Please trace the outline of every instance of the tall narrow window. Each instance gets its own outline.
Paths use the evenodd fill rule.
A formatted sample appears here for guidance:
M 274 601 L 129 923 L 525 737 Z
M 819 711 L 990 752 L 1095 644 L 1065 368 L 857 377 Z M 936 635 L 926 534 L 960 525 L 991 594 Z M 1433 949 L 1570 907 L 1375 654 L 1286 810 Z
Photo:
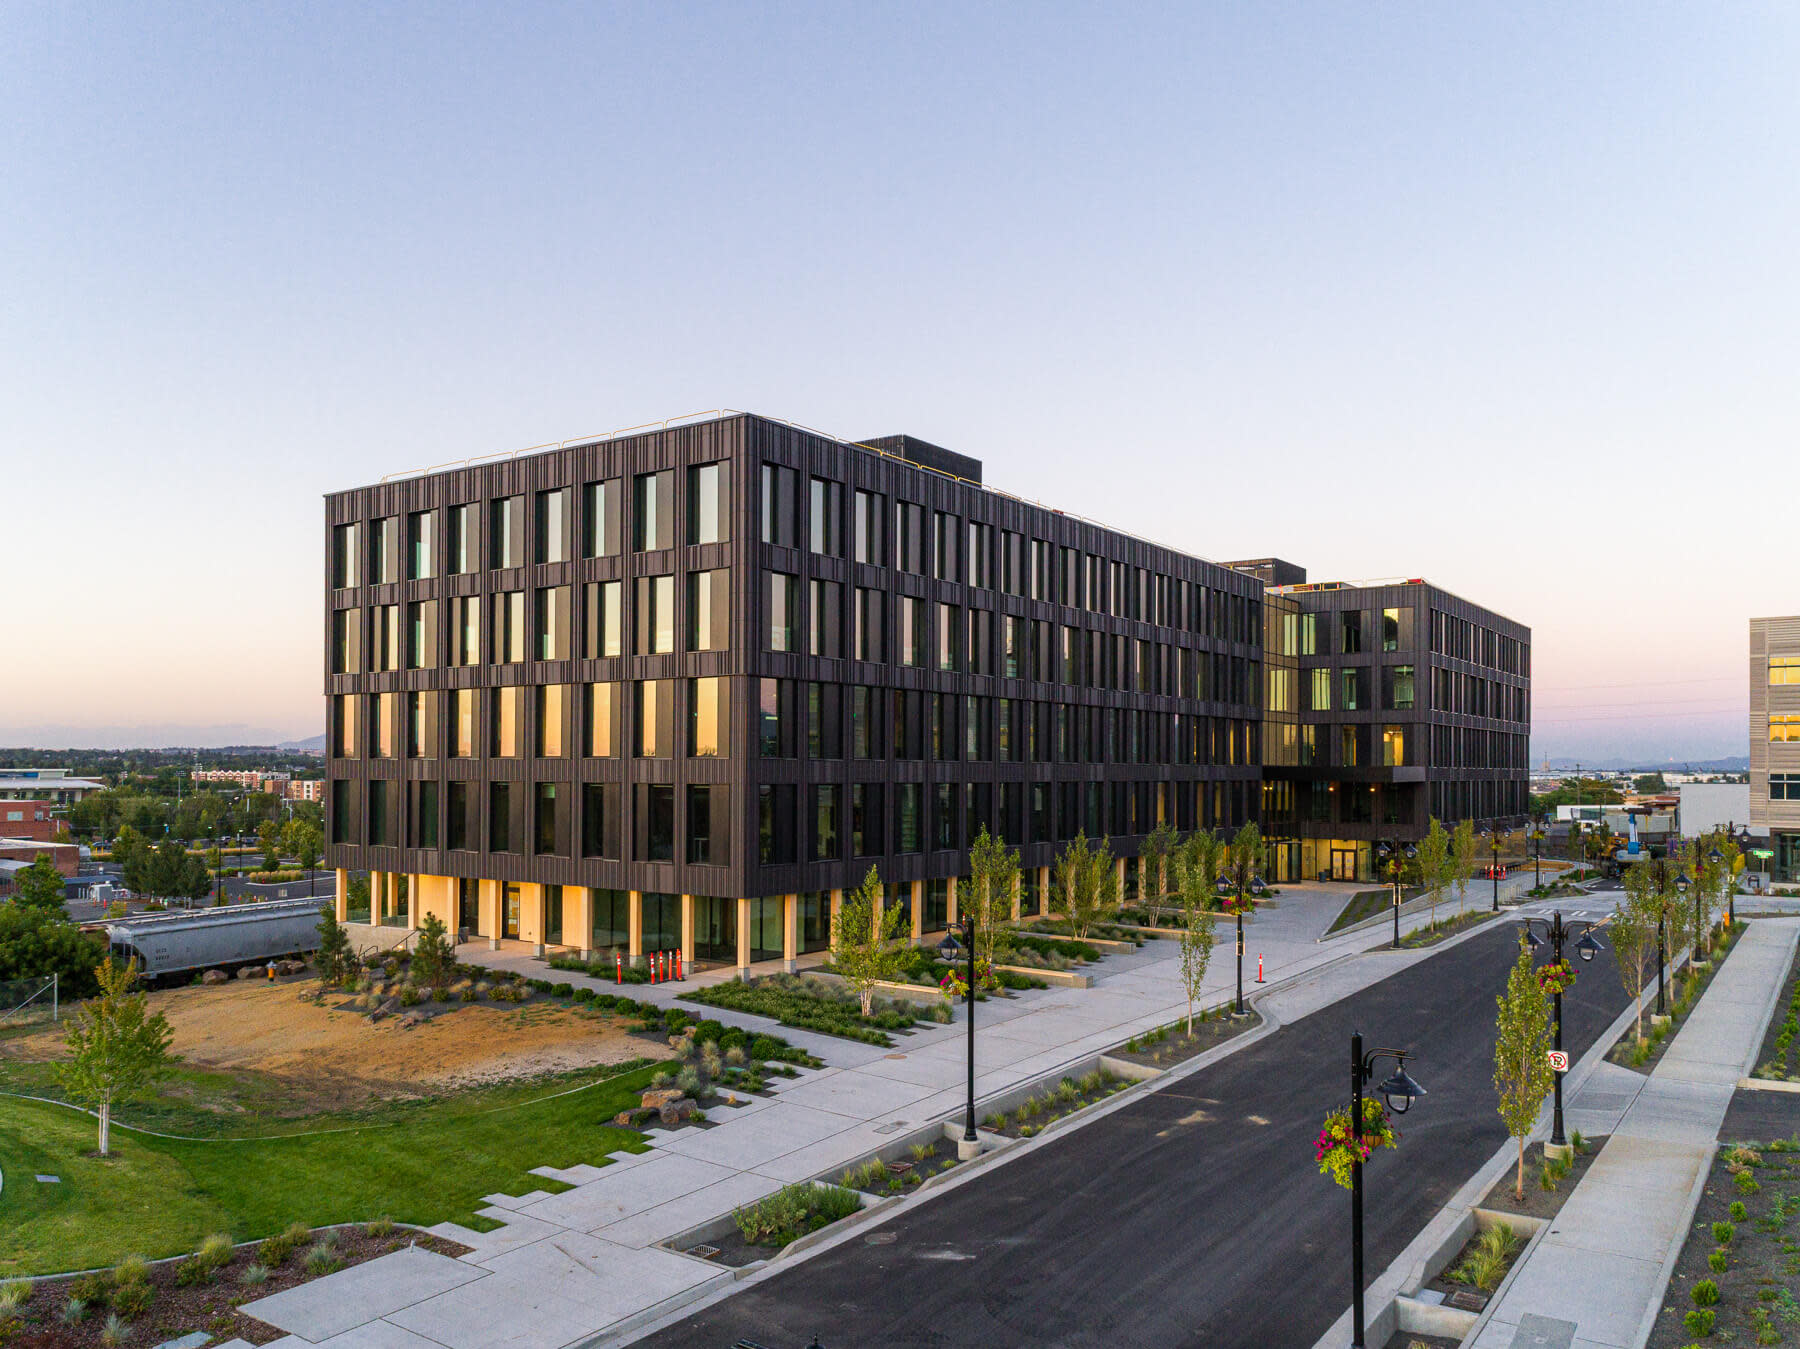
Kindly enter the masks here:
M 622 582 L 616 581 L 590 582 L 585 585 L 586 607 L 583 654 L 586 659 L 610 658 L 622 655 L 622 610 L 621 602 Z
M 477 835 L 473 819 L 473 800 L 470 782 L 453 780 L 447 783 L 445 792 L 446 808 L 445 845 L 453 850 L 470 850 Z
M 768 602 L 768 650 L 775 652 L 792 652 L 797 650 L 795 639 L 795 624 L 798 605 L 798 577 L 784 573 L 770 572 Z
M 854 641 L 854 659 L 879 662 L 883 659 L 883 591 L 860 587 L 855 590 Z
M 764 543 L 788 547 L 796 546 L 796 475 L 793 469 L 765 462 L 760 469 L 760 538 Z
M 540 660 L 561 660 L 567 658 L 569 651 L 569 586 L 541 587 L 535 593 L 536 658 Z
M 688 471 L 688 542 L 695 545 L 722 542 L 729 538 L 729 464 L 721 462 L 690 467 Z
M 341 758 L 361 757 L 357 734 L 357 710 L 361 695 L 351 694 L 340 694 L 332 696 L 331 739 L 331 756 Z
M 924 566 L 922 530 L 923 508 L 919 503 L 896 502 L 895 516 L 894 565 L 900 570 L 923 574 Z
M 332 537 L 332 586 L 338 589 L 360 586 L 360 527 L 356 522 L 334 526 Z
M 721 569 L 688 573 L 687 634 L 687 649 L 693 651 L 721 651 L 729 648 L 729 570 Z
M 337 609 L 332 613 L 331 672 L 339 674 L 360 672 L 360 639 L 361 609 Z
M 924 662 L 924 630 L 925 601 L 908 596 L 900 596 L 899 601 L 899 664 L 909 667 L 918 667 Z
M 605 683 L 594 683 L 587 686 L 585 753 L 589 757 L 609 758 L 615 756 L 616 699 L 615 695 L 616 685 Z
M 816 554 L 836 556 L 842 553 L 842 485 L 834 481 L 813 477 L 810 484 L 809 517 L 810 551 Z
M 410 580 L 432 579 L 435 575 L 434 558 L 435 512 L 429 510 L 410 513 L 407 517 L 407 575 Z
M 406 666 L 410 669 L 433 669 L 437 663 L 437 622 L 438 602 L 434 600 L 408 602 L 406 609 Z
M 646 576 L 637 578 L 636 603 L 636 650 L 638 654 L 663 654 L 675 651 L 674 576 Z
M 585 783 L 582 788 L 582 852 L 584 856 L 616 860 L 622 857 L 620 783 Z
M 673 751 L 673 681 L 667 680 L 638 681 L 634 686 L 635 706 L 635 756 L 641 758 L 668 758 Z
M 401 580 L 401 566 L 399 524 L 397 517 L 387 517 L 371 522 L 371 540 L 373 554 L 370 582 L 376 584 L 390 584 Z
M 727 752 L 727 680 L 710 677 L 689 680 L 689 755 L 693 757 L 723 757 Z
M 534 559 L 539 564 L 557 563 L 567 560 L 569 554 L 570 490 L 565 487 L 536 492 L 535 498 L 534 523 L 535 545 Z
M 935 606 L 937 615 L 937 668 L 941 671 L 955 671 L 958 667 L 958 643 L 960 620 L 957 606 L 940 603 Z
M 405 694 L 406 720 L 405 753 L 411 758 L 436 758 L 436 721 L 437 693 L 430 691 L 411 691 Z
M 450 664 L 454 666 L 467 666 L 481 663 L 480 634 L 481 597 L 472 596 L 453 596 L 448 600 L 450 617 Z
M 490 504 L 489 566 L 496 569 L 523 566 L 525 561 L 524 542 L 523 498 L 518 495 L 493 500 Z
M 792 723 L 792 681 L 764 678 L 759 685 L 758 720 L 758 743 L 760 756 L 766 758 L 791 758 L 796 756 L 796 739 Z
M 476 754 L 477 718 L 477 690 L 465 688 L 452 691 L 451 750 L 452 757 L 469 758 Z
M 539 686 L 536 690 L 537 703 L 535 752 L 538 757 L 563 757 L 565 753 L 566 699 L 566 686 L 552 684 Z
M 853 494 L 853 555 L 856 562 L 883 566 L 886 560 L 883 545 L 883 525 L 885 517 L 885 500 L 880 494 L 858 490 Z
M 842 622 L 841 605 L 842 586 L 836 582 L 814 578 L 809 581 L 808 651 L 812 656 L 836 659 L 842 656 L 841 641 Z
M 723 784 L 692 784 L 687 789 L 687 860 L 691 863 L 722 866 L 729 863 L 729 787 Z
M 634 480 L 634 504 L 633 535 L 635 551 L 652 551 L 670 547 L 673 543 L 673 504 L 672 495 L 673 473 L 668 471 L 638 475 Z
M 620 550 L 620 479 L 589 482 L 584 487 L 582 545 L 583 557 L 615 556 Z
M 510 784 L 503 782 L 491 782 L 489 786 L 489 852 L 508 853 L 512 851 L 511 809 Z
M 533 852 L 538 855 L 562 855 L 566 850 L 564 840 L 565 832 L 559 808 L 558 784 L 551 782 L 535 783 Z M 560 892 L 557 897 L 560 909 Z
M 450 534 L 448 556 L 448 570 L 450 574 L 468 574 L 477 570 L 479 565 L 478 505 L 474 502 L 451 507 L 449 511 Z
M 960 529 L 960 519 L 949 512 L 938 511 L 934 513 L 933 530 L 933 574 L 938 580 L 957 581 L 957 542 Z
M 402 659 L 400 617 L 400 605 L 376 605 L 371 609 L 372 669 L 378 671 L 400 670 Z
M 523 709 L 522 689 L 509 686 L 490 689 L 490 743 L 489 752 L 491 757 L 518 757 L 522 748 L 521 724 Z

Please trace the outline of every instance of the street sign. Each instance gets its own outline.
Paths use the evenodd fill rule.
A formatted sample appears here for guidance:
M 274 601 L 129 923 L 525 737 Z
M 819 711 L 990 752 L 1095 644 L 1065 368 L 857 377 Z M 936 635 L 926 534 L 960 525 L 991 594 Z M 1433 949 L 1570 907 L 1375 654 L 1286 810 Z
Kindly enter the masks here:
M 1549 1067 L 1555 1072 L 1559 1073 L 1566 1072 L 1568 1068 L 1568 1055 L 1566 1051 L 1556 1050 L 1549 1050 L 1547 1054 Z

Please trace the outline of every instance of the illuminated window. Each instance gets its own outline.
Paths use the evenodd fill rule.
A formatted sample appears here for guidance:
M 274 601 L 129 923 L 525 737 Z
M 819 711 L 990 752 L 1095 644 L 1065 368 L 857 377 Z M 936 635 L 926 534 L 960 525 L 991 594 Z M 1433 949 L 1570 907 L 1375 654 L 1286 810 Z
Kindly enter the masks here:
M 1800 714 L 1774 714 L 1769 717 L 1769 739 L 1771 743 L 1800 743 Z
M 1768 663 L 1768 684 L 1773 685 L 1791 685 L 1800 684 L 1800 654 L 1786 656 L 1770 656 Z

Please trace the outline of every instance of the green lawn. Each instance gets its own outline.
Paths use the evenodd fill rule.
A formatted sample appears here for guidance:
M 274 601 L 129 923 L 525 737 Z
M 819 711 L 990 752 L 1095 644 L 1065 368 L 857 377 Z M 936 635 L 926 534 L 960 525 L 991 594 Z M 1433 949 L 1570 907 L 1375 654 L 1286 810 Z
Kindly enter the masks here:
M 213 1230 L 244 1240 L 273 1234 L 297 1219 L 313 1226 L 386 1217 L 423 1226 L 451 1219 L 471 1225 L 484 1194 L 557 1187 L 528 1172 L 536 1166 L 603 1165 L 609 1152 L 643 1150 L 641 1136 L 606 1123 L 637 1100 L 655 1069 L 649 1065 L 613 1078 L 592 1071 L 526 1087 L 490 1089 L 427 1101 L 397 1103 L 363 1116 L 317 1116 L 282 1128 L 307 1132 L 239 1141 L 178 1141 L 113 1130 L 114 1159 L 85 1157 L 97 1144 L 93 1119 L 53 1105 L 0 1096 L 0 1164 L 6 1172 L 0 1195 L 0 1275 L 47 1273 L 112 1264 L 128 1253 L 154 1258 L 186 1252 Z M 58 1185 L 37 1184 L 32 1177 L 40 1172 L 62 1176 Z

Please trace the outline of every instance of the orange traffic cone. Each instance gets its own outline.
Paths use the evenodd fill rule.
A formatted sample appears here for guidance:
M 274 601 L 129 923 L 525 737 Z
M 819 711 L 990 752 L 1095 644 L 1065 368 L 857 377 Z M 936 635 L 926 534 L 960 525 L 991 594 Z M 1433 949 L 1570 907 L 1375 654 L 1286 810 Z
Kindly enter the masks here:
M 1257 969 L 1256 982 L 1260 984 L 1264 982 L 1264 961 L 1263 957 L 1259 952 Z

